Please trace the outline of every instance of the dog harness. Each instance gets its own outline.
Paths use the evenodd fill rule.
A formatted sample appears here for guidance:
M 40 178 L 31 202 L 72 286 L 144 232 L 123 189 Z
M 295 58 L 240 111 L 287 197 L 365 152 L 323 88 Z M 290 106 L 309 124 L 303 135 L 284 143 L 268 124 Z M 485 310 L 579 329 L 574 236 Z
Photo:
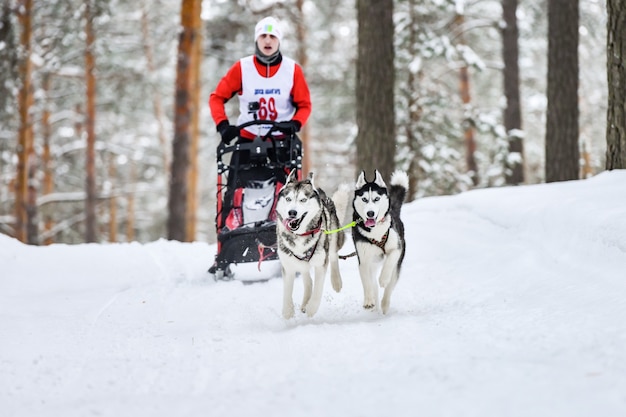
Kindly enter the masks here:
M 320 240 L 319 238 L 318 238 L 314 246 L 306 251 L 302 257 L 301 257 L 289 250 L 289 252 L 291 252 L 291 255 L 298 259 L 302 261 L 309 262 L 315 252 L 316 249 Z
M 371 243 L 380 248 L 383 252 L 383 254 L 387 254 L 384 247 L 388 239 L 389 235 L 389 231 L 391 230 L 391 226 L 382 237 L 381 241 L 376 241 L 378 240 L 372 238 L 366 239 Z M 325 234 L 335 233 L 343 230 L 349 228 L 357 226 L 359 223 L 363 223 L 364 221 L 361 217 L 356 221 L 354 221 L 338 229 L 333 230 L 329 231 L 324 231 Z M 357 255 L 356 251 L 346 255 L 339 255 L 339 258 L 343 260 Z
M 370 242 L 380 248 L 383 252 L 383 254 L 387 254 L 384 247 L 388 239 L 390 229 L 388 229 L 380 241 L 378 241 L 372 238 L 369 239 Z
M 390 230 L 393 226 L 393 221 L 391 218 L 391 222 L 390 226 L 382 237 L 383 238 L 379 241 L 373 238 L 368 238 L 368 241 L 372 244 L 380 248 L 383 252 L 383 254 L 386 254 L 385 247 L 386 243 L 388 239 Z M 379 223 L 383 221 L 387 216 L 386 214 L 386 216 L 382 218 L 379 222 Z

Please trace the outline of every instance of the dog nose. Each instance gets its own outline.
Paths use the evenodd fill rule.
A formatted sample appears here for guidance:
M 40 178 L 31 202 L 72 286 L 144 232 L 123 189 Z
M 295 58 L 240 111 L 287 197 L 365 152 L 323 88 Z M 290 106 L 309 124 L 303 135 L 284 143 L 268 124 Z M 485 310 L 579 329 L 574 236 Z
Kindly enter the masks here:
M 288 213 L 289 216 L 292 217 L 296 217 L 297 215 L 297 211 L 295 210 L 289 210 Z
M 375 215 L 374 211 L 369 211 L 366 213 L 369 218 L 373 218 Z

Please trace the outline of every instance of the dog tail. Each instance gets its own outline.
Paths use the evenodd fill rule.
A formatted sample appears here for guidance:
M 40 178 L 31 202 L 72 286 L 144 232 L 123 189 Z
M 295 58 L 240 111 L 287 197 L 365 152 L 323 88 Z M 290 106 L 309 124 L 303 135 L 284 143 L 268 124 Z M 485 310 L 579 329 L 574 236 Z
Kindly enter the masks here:
M 348 216 L 347 210 L 349 202 L 351 198 L 352 188 L 346 184 L 341 184 L 335 192 L 332 197 L 335 207 L 340 226 L 343 226 L 350 218 L 351 220 L 352 215 Z
M 390 182 L 389 193 L 391 208 L 391 210 L 400 213 L 400 209 L 406 197 L 407 192 L 409 185 L 409 179 L 408 175 L 405 171 L 399 170 L 395 170 L 392 174 Z

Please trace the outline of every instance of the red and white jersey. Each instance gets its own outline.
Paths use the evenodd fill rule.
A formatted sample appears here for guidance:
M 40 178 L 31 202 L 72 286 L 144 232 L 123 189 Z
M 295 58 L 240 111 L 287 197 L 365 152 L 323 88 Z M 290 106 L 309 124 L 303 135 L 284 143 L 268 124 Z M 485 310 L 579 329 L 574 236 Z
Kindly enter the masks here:
M 296 110 L 292 101 L 291 94 L 294 81 L 295 61 L 284 56 L 278 71 L 269 78 L 261 76 L 257 70 L 252 55 L 240 60 L 242 80 L 242 93 L 239 97 L 239 109 L 240 113 L 237 123 L 238 125 L 255 119 L 248 109 L 249 103 L 259 102 L 259 109 L 257 114 L 258 120 L 286 121 L 291 120 Z M 265 125 L 254 125 L 244 129 L 255 135 L 260 134 L 265 135 L 271 126 Z
M 309 89 L 301 67 L 291 59 L 281 56 L 280 62 L 268 65 L 260 63 L 254 55 L 235 62 L 217 85 L 215 90 L 210 94 L 209 103 L 211 114 L 216 126 L 229 121 L 224 104 L 236 95 L 238 96 L 241 120 L 252 120 L 252 114 L 248 114 L 248 103 L 258 100 L 261 107 L 258 115 L 259 119 L 284 121 L 290 119 L 299 122 L 302 127 L 306 124 L 312 109 Z M 242 138 L 252 139 L 257 135 L 244 130 L 240 133 Z M 262 97 L 265 103 L 259 102 Z M 247 74 L 244 81 L 244 71 Z

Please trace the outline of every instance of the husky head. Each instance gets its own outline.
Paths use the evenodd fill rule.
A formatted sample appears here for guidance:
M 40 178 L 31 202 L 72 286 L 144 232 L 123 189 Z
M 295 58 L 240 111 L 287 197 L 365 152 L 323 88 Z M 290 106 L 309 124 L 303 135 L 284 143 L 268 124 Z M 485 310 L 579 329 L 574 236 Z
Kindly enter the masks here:
M 322 206 L 320 201 L 319 194 L 313 183 L 313 173 L 310 173 L 307 179 L 301 181 L 297 181 L 294 174 L 294 170 L 288 177 L 286 183 L 280 191 L 276 208 L 278 219 L 289 231 L 301 234 L 318 225 L 315 224 L 311 225 L 312 221 L 320 217 Z
M 387 215 L 390 205 L 386 185 L 380 173 L 377 169 L 375 172 L 375 179 L 372 183 L 367 181 L 364 170 L 362 171 L 357 180 L 356 184 L 355 197 L 353 203 L 354 214 L 363 221 L 364 226 L 369 228 L 373 227 Z

